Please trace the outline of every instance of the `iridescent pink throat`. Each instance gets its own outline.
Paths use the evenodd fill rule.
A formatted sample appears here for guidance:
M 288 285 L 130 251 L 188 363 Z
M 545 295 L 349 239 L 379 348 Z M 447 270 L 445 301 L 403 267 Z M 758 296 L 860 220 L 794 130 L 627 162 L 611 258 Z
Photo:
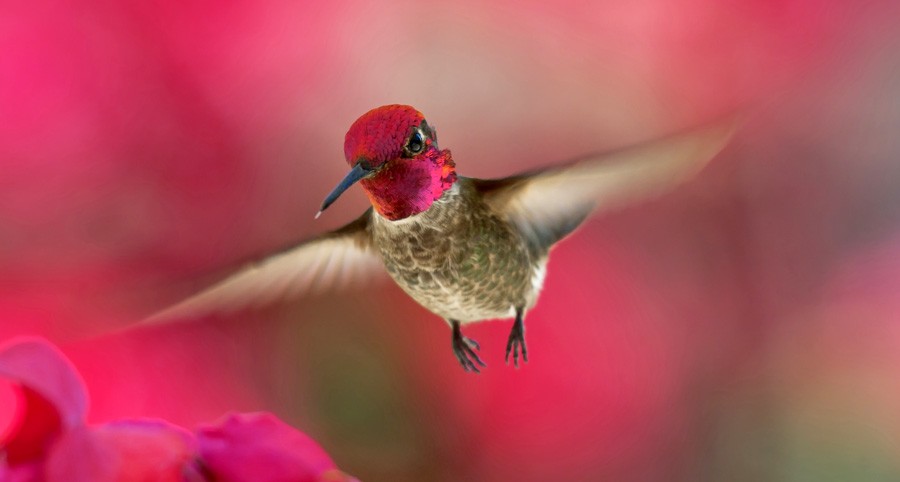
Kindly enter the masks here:
M 457 179 L 454 163 L 450 151 L 432 148 L 413 158 L 401 158 L 390 161 L 374 176 L 360 181 L 375 209 L 385 218 L 396 221 L 426 211 L 446 190 L 450 189 Z

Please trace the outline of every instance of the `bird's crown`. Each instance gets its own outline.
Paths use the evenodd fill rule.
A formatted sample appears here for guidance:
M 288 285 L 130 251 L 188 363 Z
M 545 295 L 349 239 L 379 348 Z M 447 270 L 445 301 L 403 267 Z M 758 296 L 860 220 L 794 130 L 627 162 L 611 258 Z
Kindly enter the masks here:
M 419 111 L 408 105 L 393 104 L 379 107 L 365 113 L 354 122 L 345 136 L 344 151 L 347 162 L 352 166 L 359 162 L 368 163 L 368 167 L 374 168 L 394 159 L 402 157 L 411 157 L 423 151 L 431 141 L 428 137 L 429 132 L 418 132 L 427 128 L 424 117 Z

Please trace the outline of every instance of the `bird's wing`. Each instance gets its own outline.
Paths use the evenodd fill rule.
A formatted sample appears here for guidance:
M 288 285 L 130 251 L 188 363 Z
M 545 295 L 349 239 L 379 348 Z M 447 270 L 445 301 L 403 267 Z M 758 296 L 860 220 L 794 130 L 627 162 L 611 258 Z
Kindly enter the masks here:
M 736 127 L 736 120 L 730 119 L 690 131 L 611 152 L 586 157 L 568 165 L 525 173 L 507 178 L 492 180 L 472 180 L 490 206 L 514 224 L 537 251 L 544 251 L 571 232 L 594 210 L 610 210 L 653 197 L 695 174 L 725 146 Z
M 373 248 L 369 229 L 370 209 L 363 216 L 339 229 L 310 240 L 246 266 L 227 278 L 203 291 L 144 320 L 144 324 L 153 324 L 194 318 L 215 313 L 225 313 L 262 306 L 308 292 L 318 292 L 331 288 L 342 287 L 368 280 L 384 271 L 380 258 Z

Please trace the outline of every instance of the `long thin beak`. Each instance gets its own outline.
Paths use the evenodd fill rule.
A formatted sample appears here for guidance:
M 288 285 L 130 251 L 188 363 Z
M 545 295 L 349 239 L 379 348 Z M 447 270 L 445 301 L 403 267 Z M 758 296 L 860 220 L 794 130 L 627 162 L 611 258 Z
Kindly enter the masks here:
M 341 194 L 354 184 L 372 173 L 372 169 L 366 169 L 360 161 L 354 167 L 340 182 L 325 199 L 322 204 L 320 209 L 315 217 L 316 219 L 334 202 L 339 198 Z

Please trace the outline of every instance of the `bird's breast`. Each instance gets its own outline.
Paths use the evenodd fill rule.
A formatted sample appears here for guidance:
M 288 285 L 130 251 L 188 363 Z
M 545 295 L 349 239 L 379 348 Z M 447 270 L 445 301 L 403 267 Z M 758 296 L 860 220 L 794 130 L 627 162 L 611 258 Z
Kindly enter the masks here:
M 373 212 L 372 235 L 389 273 L 402 289 L 429 310 L 445 318 L 464 322 L 511 316 L 517 306 L 529 307 L 534 303 L 540 283 L 536 286 L 535 281 L 542 278 L 543 260 L 532 260 L 520 235 L 504 220 L 489 210 L 462 180 L 449 190 L 426 211 L 399 221 L 390 221 Z

